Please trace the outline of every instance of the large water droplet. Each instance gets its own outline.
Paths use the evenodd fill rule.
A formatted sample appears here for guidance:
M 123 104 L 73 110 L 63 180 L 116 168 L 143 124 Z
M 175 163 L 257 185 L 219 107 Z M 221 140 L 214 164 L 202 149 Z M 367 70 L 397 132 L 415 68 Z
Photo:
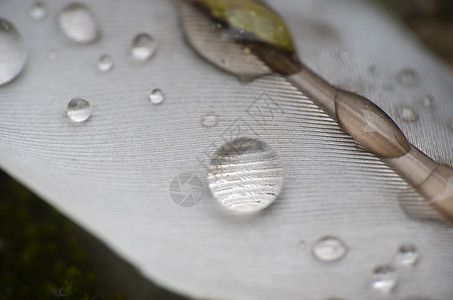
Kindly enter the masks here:
M 47 15 L 47 6 L 45 3 L 41 2 L 37 2 L 30 8 L 29 13 L 30 17 L 36 21 L 43 20 Z
M 156 46 L 152 38 L 148 34 L 142 33 L 143 34 L 139 34 L 133 39 L 131 53 L 134 58 L 139 61 L 145 61 L 149 59 L 155 53 L 156 47 Z
M 72 40 L 79 43 L 89 43 L 93 42 L 98 39 L 100 35 L 100 31 L 98 25 L 95 20 L 91 12 L 83 5 L 78 3 L 74 3 L 67 6 L 59 13 L 57 18 L 58 22 L 60 28 L 67 37 Z
M 19 75 L 24 68 L 27 58 L 27 50 L 22 37 L 16 29 L 14 25 L 8 21 L 0 18 L 0 86 L 11 81 Z
M 282 189 L 283 183 L 283 171 L 279 164 L 277 155 L 270 146 L 265 143 L 258 140 L 244 137 L 225 144 L 218 149 L 215 154 L 210 163 L 208 175 L 209 188 L 214 196 L 220 203 L 223 206 L 232 212 L 239 213 L 247 213 L 256 212 L 264 209 L 276 200 Z
M 75 122 L 84 122 L 90 117 L 92 109 L 90 104 L 86 99 L 78 97 L 71 99 L 68 104 L 67 109 L 67 114 L 70 119 Z
M 397 74 L 396 78 L 399 83 L 404 86 L 413 87 L 417 86 L 419 84 L 419 80 L 418 75 L 414 70 L 410 69 L 403 69 Z
M 347 253 L 347 248 L 345 244 L 339 239 L 336 237 L 328 236 L 321 239 L 316 242 L 313 248 L 313 255 L 318 259 L 322 261 L 328 262 L 335 261 L 342 259 Z
M 414 122 L 418 120 L 418 117 L 414 110 L 410 107 L 406 106 L 401 106 L 398 111 L 399 113 L 399 115 L 403 121 L 408 122 Z
M 219 119 L 217 115 L 213 113 L 208 113 L 202 117 L 201 124 L 204 127 L 215 127 L 218 123 L 218 119 Z
M 161 90 L 157 88 L 158 89 L 154 89 L 149 95 L 149 100 L 150 100 L 152 104 L 156 105 L 160 104 L 165 100 L 165 96 Z
M 390 265 L 380 265 L 375 268 L 373 272 L 373 278 L 372 287 L 376 290 L 386 294 L 391 292 L 395 287 L 397 283 L 397 279 L 395 271 Z
M 419 255 L 415 246 L 411 244 L 406 244 L 400 246 L 395 256 L 395 263 L 400 266 L 410 267 L 416 264 L 417 260 L 418 262 Z
M 103 56 L 102 54 L 97 63 L 97 68 L 102 72 L 107 72 L 113 69 L 114 64 L 113 60 L 111 56 L 107 54 L 104 54 Z

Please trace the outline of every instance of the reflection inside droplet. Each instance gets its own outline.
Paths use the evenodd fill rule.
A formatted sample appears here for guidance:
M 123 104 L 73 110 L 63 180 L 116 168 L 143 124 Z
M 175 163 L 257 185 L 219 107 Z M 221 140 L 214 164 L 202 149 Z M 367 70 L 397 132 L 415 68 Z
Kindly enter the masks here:
M 391 292 L 395 287 L 397 283 L 397 280 L 395 270 L 389 265 L 382 265 L 376 267 L 373 272 L 373 278 L 372 287 L 376 290 L 378 291 L 386 294 Z
M 76 122 L 83 122 L 85 121 L 90 117 L 92 109 L 90 104 L 86 99 L 78 97 L 76 97 L 71 100 L 68 104 L 67 109 L 67 114 L 71 121 Z
M 111 56 L 107 54 L 104 54 L 103 56 L 102 54 L 97 63 L 97 69 L 103 72 L 107 72 L 113 69 L 114 64 L 113 60 Z
M 208 176 L 209 187 L 212 193 L 222 206 L 235 213 L 247 213 L 256 212 L 264 209 L 276 200 L 282 189 L 283 183 L 283 171 L 279 164 L 277 155 L 270 146 L 265 143 L 255 139 L 247 138 L 239 138 L 220 147 L 216 152 L 209 165 Z
M 342 259 L 346 255 L 347 251 L 347 247 L 340 239 L 336 237 L 329 236 L 321 239 L 316 242 L 313 248 L 313 255 L 319 260 L 328 262 L 332 261 L 336 261 Z
M 65 7 L 58 15 L 58 24 L 63 33 L 70 39 L 76 42 L 81 43 L 89 43 L 93 42 L 98 39 L 100 34 L 100 30 L 93 16 L 86 6 L 78 3 L 72 3 Z
M 217 115 L 213 113 L 208 113 L 202 117 L 201 124 L 204 127 L 215 127 L 218 123 L 218 119 L 219 119 Z
M 149 59 L 155 53 L 156 47 L 156 46 L 153 40 L 150 35 L 144 33 L 140 34 L 139 34 L 133 39 L 131 53 L 134 58 L 139 61 L 145 61 Z
M 160 104 L 165 100 L 165 96 L 161 90 L 157 88 L 156 87 L 149 95 L 149 99 L 152 104 L 156 105 Z
M 413 87 L 417 86 L 419 84 L 419 80 L 418 75 L 414 70 L 410 69 L 402 69 L 396 76 L 396 78 L 399 83 L 404 86 Z
M 24 41 L 22 37 L 13 24 L 6 20 L 0 18 L 0 86 L 11 81 L 19 75 L 25 66 L 27 58 L 27 50 Z
M 47 15 L 47 7 L 45 3 L 41 2 L 37 2 L 30 8 L 29 13 L 30 17 L 36 21 L 38 21 L 44 19 Z

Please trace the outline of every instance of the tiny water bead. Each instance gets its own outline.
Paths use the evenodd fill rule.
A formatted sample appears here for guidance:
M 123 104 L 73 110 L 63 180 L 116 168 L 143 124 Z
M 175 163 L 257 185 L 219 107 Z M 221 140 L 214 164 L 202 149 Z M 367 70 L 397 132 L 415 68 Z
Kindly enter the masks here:
M 407 68 L 402 70 L 396 75 L 396 79 L 401 85 L 409 87 L 414 87 L 418 86 L 419 82 L 418 74 L 413 70 L 411 69 L 407 69 Z
M 6 20 L 0 18 L 0 86 L 10 82 L 20 74 L 25 66 L 27 59 L 27 49 L 24 41 L 21 35 L 13 24 Z
M 104 72 L 112 71 L 114 64 L 113 60 L 111 56 L 107 54 L 103 54 L 105 55 L 101 55 L 97 63 L 97 67 L 99 71 Z
M 400 266 L 409 267 L 414 266 L 417 262 L 419 258 L 419 255 L 417 249 L 414 245 L 410 244 L 406 244 L 400 246 L 395 256 L 395 263 Z
M 240 214 L 257 212 L 263 210 L 275 201 L 282 190 L 283 182 L 283 170 L 280 166 L 276 152 L 267 144 L 259 140 L 250 138 L 243 137 L 222 145 L 215 153 L 210 163 L 207 177 L 210 189 L 214 197 L 218 200 L 220 204 L 231 212 Z
M 215 127 L 218 123 L 219 118 L 216 114 L 212 113 L 207 113 L 209 114 L 204 115 L 201 120 L 201 125 L 204 127 Z
M 418 117 L 414 110 L 411 107 L 407 106 L 401 106 L 398 110 L 399 115 L 404 122 L 414 122 L 418 120 Z
M 36 21 L 43 20 L 47 15 L 47 6 L 45 3 L 41 2 L 37 2 L 30 8 L 29 13 L 29 14 L 32 19 Z
M 331 236 L 326 237 L 322 238 L 316 242 L 312 250 L 314 257 L 321 261 L 328 262 L 336 261 L 342 259 L 346 255 L 348 250 L 346 245 L 339 238 Z
M 49 51 L 47 55 L 47 59 L 51 61 L 57 60 L 59 56 L 59 52 L 57 50 L 53 49 L 49 50 Z
M 76 122 L 83 122 L 87 120 L 90 116 L 92 111 L 91 105 L 86 99 L 78 97 L 76 97 L 69 101 L 67 108 L 67 114 L 71 121 Z
M 426 95 L 423 99 L 423 104 L 425 108 L 432 109 L 433 107 L 434 99 L 432 95 Z
M 387 294 L 391 292 L 395 287 L 397 284 L 397 278 L 395 270 L 389 265 L 380 265 L 375 268 L 373 272 L 373 275 L 372 288 L 382 293 Z
M 151 58 L 154 53 L 155 53 L 156 47 L 156 46 L 153 40 L 150 35 L 143 33 L 136 35 L 132 42 L 131 55 L 132 53 L 133 58 L 137 60 L 138 61 L 145 61 Z
M 81 4 L 77 3 L 72 3 L 67 6 L 59 13 L 57 18 L 58 24 L 63 33 L 70 39 L 76 42 L 81 43 L 91 43 L 95 41 L 99 38 L 100 34 L 100 30 L 97 23 L 94 18 L 92 14 L 87 7 Z
M 156 88 L 149 94 L 149 99 L 152 104 L 157 105 L 161 104 L 165 99 L 165 95 L 164 94 L 161 90 L 162 89 Z
M 348 52 L 344 51 L 340 53 L 339 56 L 341 60 L 341 61 L 346 62 L 350 60 L 350 54 Z

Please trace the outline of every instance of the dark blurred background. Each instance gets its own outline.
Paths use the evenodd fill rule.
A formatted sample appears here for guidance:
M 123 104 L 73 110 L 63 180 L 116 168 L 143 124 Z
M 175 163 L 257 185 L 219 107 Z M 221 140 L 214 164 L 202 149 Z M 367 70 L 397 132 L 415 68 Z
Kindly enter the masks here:
M 157 287 L 140 276 L 134 268 L 121 260 L 103 244 L 95 239 L 33 194 L 27 189 L 0 170 L 0 299 L 53 299 L 57 298 L 74 299 L 183 299 L 178 296 Z M 369 0 L 375 2 L 408 26 L 424 45 L 453 68 L 453 0 Z

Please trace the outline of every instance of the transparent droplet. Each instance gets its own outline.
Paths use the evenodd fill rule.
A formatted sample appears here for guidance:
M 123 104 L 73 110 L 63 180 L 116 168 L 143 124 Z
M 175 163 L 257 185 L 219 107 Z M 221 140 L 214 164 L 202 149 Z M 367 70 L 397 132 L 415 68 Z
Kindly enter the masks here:
M 416 264 L 419 258 L 419 255 L 415 246 L 411 244 L 406 244 L 400 246 L 395 256 L 395 263 L 400 266 L 409 267 L 410 267 Z
M 322 261 L 328 262 L 335 261 L 342 259 L 347 253 L 347 247 L 339 238 L 331 236 L 327 236 L 317 241 L 313 247 L 313 255 L 318 259 Z
M 154 89 L 149 95 L 149 100 L 150 100 L 152 104 L 156 105 L 160 104 L 165 100 L 165 96 L 161 90 L 157 88 L 158 89 Z
M 278 157 L 274 150 L 264 142 L 254 139 L 243 137 L 223 145 L 216 152 L 210 163 L 208 171 L 208 178 L 209 187 L 214 197 L 219 201 L 222 206 L 235 213 L 250 213 L 257 212 L 264 209 L 276 200 L 282 189 L 283 183 L 283 171 L 278 161 Z
M 217 115 L 213 113 L 208 113 L 202 117 L 201 124 L 204 127 L 215 127 L 218 123 L 218 119 L 219 119 Z
M 79 43 L 90 43 L 95 41 L 99 38 L 100 34 L 100 30 L 96 21 L 94 17 L 87 7 L 78 3 L 74 3 L 67 6 L 59 13 L 57 18 L 58 22 L 60 28 L 67 37 L 72 40 Z
M 414 70 L 410 69 L 403 69 L 397 74 L 396 78 L 399 83 L 404 86 L 413 87 L 417 86 L 419 84 L 419 80 L 418 75 Z
M 29 14 L 33 20 L 37 21 L 42 20 L 47 17 L 47 6 L 45 3 L 41 2 L 37 2 L 30 8 L 29 13 Z
M 22 37 L 13 24 L 6 20 L 0 18 L 0 86 L 11 81 L 19 75 L 25 66 L 27 59 L 27 49 Z
M 406 106 L 401 106 L 398 111 L 399 113 L 399 115 L 403 121 L 408 122 L 414 122 L 418 120 L 418 117 L 414 110 L 410 107 Z
M 68 104 L 67 109 L 67 114 L 71 121 L 76 122 L 84 122 L 90 117 L 92 109 L 90 104 L 86 99 L 78 97 L 71 99 Z
M 133 39 L 131 53 L 134 58 L 139 61 L 145 61 L 149 59 L 150 59 L 155 52 L 156 48 L 156 46 L 153 40 L 150 35 L 143 33 L 139 34 Z
M 47 59 L 51 61 L 57 60 L 59 56 L 59 54 L 57 50 L 53 49 L 49 50 L 49 51 L 47 55 Z
M 344 51 L 340 53 L 340 57 L 341 61 L 346 62 L 350 60 L 350 56 L 348 52 Z
M 113 60 L 111 56 L 107 54 L 103 54 L 105 55 L 101 55 L 97 63 L 97 67 L 99 71 L 103 72 L 107 72 L 113 69 L 114 64 Z
M 386 294 L 391 292 L 395 287 L 397 283 L 397 277 L 394 269 L 389 265 L 380 265 L 375 268 L 373 272 L 373 276 L 372 287 L 376 290 L 378 291 Z
M 433 106 L 434 99 L 432 95 L 426 95 L 423 99 L 423 104 L 425 108 L 431 109 Z

